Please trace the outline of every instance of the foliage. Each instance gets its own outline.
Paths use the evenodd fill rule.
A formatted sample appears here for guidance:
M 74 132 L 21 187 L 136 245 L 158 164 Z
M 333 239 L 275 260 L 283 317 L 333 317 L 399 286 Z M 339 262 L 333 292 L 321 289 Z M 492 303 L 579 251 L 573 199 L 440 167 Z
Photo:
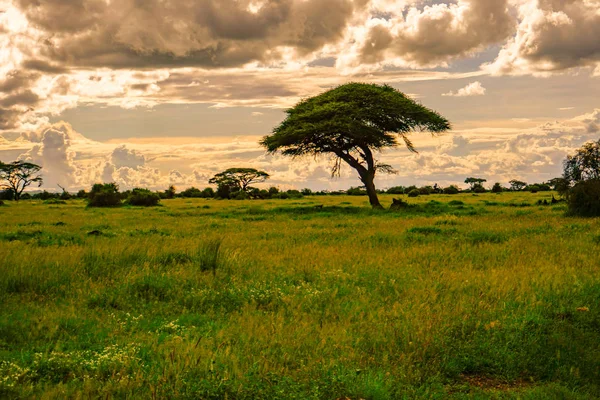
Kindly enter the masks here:
M 422 192 L 418 189 L 413 189 L 408 193 L 408 197 L 418 197 L 421 193 Z
M 117 207 L 122 204 L 122 200 L 119 192 L 118 187 L 115 183 L 107 183 L 103 184 L 94 184 L 89 194 L 88 201 L 88 207 Z
M 590 142 L 586 143 L 572 155 L 568 155 L 564 163 L 563 176 L 564 182 L 559 184 L 562 193 L 566 198 L 568 206 L 568 214 L 573 215 L 589 217 L 594 216 L 600 216 L 600 139 L 596 142 Z
M 156 193 L 153 192 L 147 189 L 135 188 L 128 197 L 127 201 L 128 205 L 149 207 L 158 205 L 160 201 L 160 196 Z
M 510 190 L 513 191 L 520 191 L 527 187 L 527 183 L 526 182 L 513 179 L 514 180 L 509 181 L 510 185 L 511 185 Z
M 477 186 L 482 186 L 482 183 L 487 182 L 487 180 L 482 178 L 469 177 L 465 179 L 464 183 L 466 183 L 470 185 L 470 190 L 474 191 Z
M 169 199 L 171 199 L 175 198 L 176 194 L 176 188 L 172 185 L 171 185 L 165 190 L 164 194 L 164 198 Z
M 448 194 L 452 195 L 457 194 L 461 191 L 460 190 L 456 185 L 451 185 L 443 189 L 443 194 Z
M 563 169 L 563 177 L 569 184 L 571 186 L 579 182 L 590 180 L 596 180 L 600 179 L 600 139 L 596 142 L 589 142 L 584 144 L 581 148 L 576 151 L 575 155 L 569 155 L 564 162 Z
M 374 185 L 375 172 L 394 173 L 393 167 L 378 162 L 373 153 L 386 148 L 398 146 L 400 138 L 410 151 L 416 151 L 407 134 L 415 130 L 424 130 L 439 134 L 451 128 L 449 122 L 437 113 L 415 102 L 402 93 L 387 85 L 380 86 L 375 84 L 349 83 L 327 91 L 319 95 L 302 101 L 287 111 L 287 118 L 273 130 L 272 134 L 264 137 L 260 143 L 271 153 L 280 152 L 285 155 L 296 157 L 301 156 L 318 156 L 323 154 L 330 155 L 333 159 L 332 175 L 339 174 L 342 160 L 356 170 L 367 191 L 371 205 L 375 208 L 381 208 Z
M 35 164 L 23 161 L 15 161 L 7 164 L 0 162 L 0 188 L 7 189 L 11 191 L 14 197 L 13 198 L 16 202 L 20 199 L 23 192 L 26 188 L 35 183 L 39 187 L 42 185 L 43 181 L 41 174 L 39 174 L 41 167 Z
M 504 187 L 498 182 L 495 182 L 491 190 L 492 193 L 500 193 L 504 191 Z
M 264 182 L 270 177 L 268 173 L 251 168 L 230 168 L 217 174 L 209 180 L 209 184 L 217 184 L 217 197 L 224 198 L 226 199 L 240 191 L 247 193 L 251 189 L 250 185 L 252 184 Z
M 405 193 L 405 188 L 402 186 L 397 186 L 387 189 L 386 192 L 388 194 L 396 194 L 396 195 Z
M 568 206 L 568 214 L 573 216 L 594 217 L 600 216 L 600 179 L 590 179 L 576 183 L 566 194 L 566 198 Z
M 487 191 L 483 186 L 483 185 L 477 183 L 475 184 L 474 184 L 471 190 L 475 193 L 484 193 Z
M 350 195 L 359 196 L 366 196 L 367 194 L 366 189 L 365 191 L 364 187 L 352 187 L 346 191 L 346 194 Z

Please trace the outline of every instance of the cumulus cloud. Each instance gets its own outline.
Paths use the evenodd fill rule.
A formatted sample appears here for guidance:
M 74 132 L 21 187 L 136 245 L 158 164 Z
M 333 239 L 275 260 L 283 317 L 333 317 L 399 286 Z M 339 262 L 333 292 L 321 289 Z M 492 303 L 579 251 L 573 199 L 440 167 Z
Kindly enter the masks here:
M 460 97 L 481 96 L 486 94 L 486 90 L 479 81 L 471 83 L 455 92 L 451 91 L 441 95 L 444 96 L 456 97 Z
M 241 137 L 234 141 L 226 140 L 207 143 L 199 141 L 172 143 L 168 140 L 154 143 L 141 143 L 131 142 L 121 145 L 89 141 L 65 123 L 58 123 L 19 138 L 0 141 L 0 156 L 6 149 L 17 157 L 28 159 L 43 166 L 44 188 L 57 190 L 57 183 L 71 190 L 90 187 L 93 183 L 114 181 L 123 189 L 142 186 L 160 191 L 173 184 L 180 190 L 191 186 L 206 187 L 211 176 L 229 167 L 249 166 L 267 171 L 272 177 L 267 184 L 287 188 L 340 189 L 359 184 L 355 171 L 345 165 L 340 178 L 332 179 L 330 175 L 331 160 L 326 156 L 316 159 L 293 160 L 284 156 L 267 154 L 258 146 L 258 137 Z M 600 109 L 571 119 L 544 124 L 537 127 L 517 132 L 510 130 L 480 130 L 459 131 L 434 139 L 424 135 L 414 135 L 413 141 L 421 153 L 412 154 L 403 148 L 391 149 L 379 154 L 380 161 L 396 167 L 400 172 L 396 175 L 377 175 L 377 187 L 387 187 L 402 184 L 453 184 L 464 181 L 465 176 L 478 175 L 491 181 L 507 183 L 510 179 L 518 178 L 533 182 L 547 180 L 560 175 L 564 158 L 587 141 L 596 140 L 600 129 Z
M 546 75 L 579 67 L 596 67 L 596 71 L 600 71 L 600 6 L 600 2 L 592 0 L 530 0 L 522 2 L 519 8 L 519 16 L 520 22 L 516 35 L 504 45 L 497 58 L 494 62 L 485 66 L 486 70 L 498 75 L 504 74 L 525 75 L 523 74 Z
M 364 26 L 355 28 L 350 46 L 338 57 L 338 66 L 350 68 L 364 68 L 364 64 L 376 64 L 418 67 L 445 66 L 451 60 L 467 56 L 482 50 L 491 45 L 501 43 L 514 32 L 516 22 L 510 14 L 508 0 L 459 0 L 455 3 L 446 2 L 426 6 L 422 8 L 411 7 L 404 13 L 389 14 L 389 18 L 371 18 Z

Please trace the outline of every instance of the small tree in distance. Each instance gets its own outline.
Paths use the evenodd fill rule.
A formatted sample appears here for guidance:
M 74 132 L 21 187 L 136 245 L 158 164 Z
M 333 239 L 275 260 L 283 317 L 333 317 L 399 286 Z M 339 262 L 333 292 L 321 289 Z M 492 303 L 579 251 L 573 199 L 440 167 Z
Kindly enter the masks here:
M 513 191 L 520 191 L 527 187 L 527 183 L 525 182 L 513 179 L 514 180 L 509 181 L 510 185 L 511 185 L 510 190 Z
M 465 179 L 464 183 L 466 183 L 470 185 L 470 190 L 474 191 L 477 187 L 481 187 L 483 188 L 482 184 L 487 181 L 486 179 L 471 177 L 469 177 Z
M 286 111 L 287 117 L 279 126 L 275 127 L 272 134 L 264 137 L 260 143 L 270 153 L 280 152 L 284 155 L 295 157 L 329 155 L 333 158 L 332 176 L 339 175 L 342 161 L 348 164 L 357 171 L 368 195 L 372 208 L 382 208 L 378 198 L 374 183 L 376 172 L 395 173 L 393 167 L 376 161 L 374 153 L 390 147 L 398 147 L 400 138 L 411 152 L 417 152 L 407 135 L 414 131 L 445 132 L 451 128 L 450 123 L 439 114 L 415 102 L 399 91 L 390 86 L 360 83 L 349 83 L 330 90 L 311 98 L 305 99 L 292 108 Z
M 119 192 L 118 187 L 115 183 L 108 183 L 104 184 L 94 184 L 88 196 L 88 207 L 116 207 L 121 206 L 121 196 Z
M 21 161 L 15 161 L 7 164 L 0 162 L 0 187 L 10 190 L 12 192 L 14 200 L 17 201 L 20 199 L 23 192 L 29 185 L 36 183 L 40 187 L 43 182 L 42 176 L 38 174 L 41 169 L 40 166 L 32 163 Z
M 251 188 L 251 184 L 261 183 L 267 180 L 271 176 L 267 173 L 253 168 L 230 168 L 217 174 L 209 180 L 209 184 L 217 184 L 217 194 L 223 198 L 229 198 L 231 194 L 238 192 L 242 192 L 246 195 Z

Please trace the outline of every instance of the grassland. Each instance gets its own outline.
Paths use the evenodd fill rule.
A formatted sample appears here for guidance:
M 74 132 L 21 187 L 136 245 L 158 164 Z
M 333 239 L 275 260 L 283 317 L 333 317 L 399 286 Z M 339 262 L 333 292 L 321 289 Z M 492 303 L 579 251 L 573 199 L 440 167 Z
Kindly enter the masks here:
M 0 206 L 0 398 L 84 398 L 325 399 L 456 398 L 590 399 L 600 396 L 600 219 L 566 218 L 563 205 L 537 207 L 533 203 L 549 194 L 431 195 L 408 200 L 416 206 L 398 212 L 369 210 L 366 197 L 310 197 L 300 200 L 247 201 L 169 200 L 157 208 L 86 209 L 82 201 L 53 204 L 31 201 Z

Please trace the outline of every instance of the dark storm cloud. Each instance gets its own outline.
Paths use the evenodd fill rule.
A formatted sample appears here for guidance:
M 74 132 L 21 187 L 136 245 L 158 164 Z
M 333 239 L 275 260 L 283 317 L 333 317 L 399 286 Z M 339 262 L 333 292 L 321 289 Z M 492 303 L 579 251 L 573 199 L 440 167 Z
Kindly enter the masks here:
M 174 2 L 155 0 L 127 0 L 107 2 L 103 0 L 78 0 L 74 1 L 54 0 L 17 0 L 17 4 L 33 24 L 48 33 L 49 37 L 41 53 L 49 59 L 67 66 L 130 68 L 181 66 L 225 67 L 242 65 L 252 61 L 267 62 L 281 59 L 276 47 L 287 46 L 294 48 L 299 54 L 307 54 L 341 38 L 355 8 L 352 0 L 273 0 L 255 4 L 248 0 L 185 0 Z

